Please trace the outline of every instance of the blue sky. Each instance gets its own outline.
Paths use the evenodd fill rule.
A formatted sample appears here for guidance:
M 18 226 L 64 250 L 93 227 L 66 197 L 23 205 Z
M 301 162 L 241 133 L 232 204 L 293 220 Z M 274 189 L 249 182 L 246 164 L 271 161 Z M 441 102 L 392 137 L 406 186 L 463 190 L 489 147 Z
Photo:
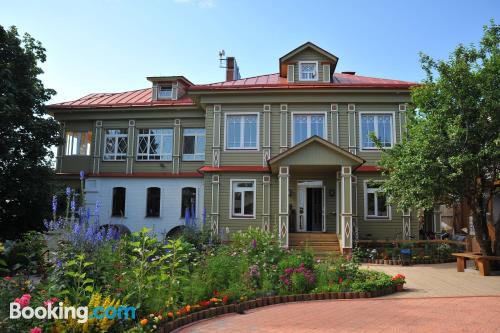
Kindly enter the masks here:
M 362 75 L 416 81 L 423 79 L 423 73 L 418 62 L 418 52 L 422 51 L 436 58 L 445 58 L 458 43 L 469 44 L 480 40 L 483 25 L 493 18 L 499 23 L 500 1 L 491 0 L 459 1 L 319 1 L 167 0 L 129 1 L 121 0 L 79 1 L 22 1 L 0 0 L 0 24 L 4 26 L 16 25 L 21 33 L 28 32 L 43 43 L 47 50 L 48 61 L 43 65 L 45 85 L 57 91 L 54 102 L 74 99 L 93 92 L 117 92 L 149 87 L 145 77 L 152 75 L 184 75 L 196 84 L 222 81 L 225 73 L 218 66 L 218 51 L 222 49 L 237 59 L 243 77 L 278 72 L 278 58 L 306 41 L 311 41 L 341 58 L 336 71 L 350 70 Z

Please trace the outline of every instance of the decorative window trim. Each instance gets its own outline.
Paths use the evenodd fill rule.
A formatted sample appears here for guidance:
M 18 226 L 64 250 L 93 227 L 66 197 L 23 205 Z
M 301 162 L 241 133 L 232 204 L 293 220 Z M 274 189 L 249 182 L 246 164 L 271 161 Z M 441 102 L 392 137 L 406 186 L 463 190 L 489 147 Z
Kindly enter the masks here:
M 260 112 L 228 112 L 224 114 L 224 151 L 230 152 L 247 151 L 260 151 Z M 229 148 L 227 144 L 228 138 L 227 131 L 228 127 L 227 124 L 227 120 L 228 116 L 243 116 L 246 115 L 253 115 L 257 116 L 256 127 L 256 146 L 247 148 L 241 147 L 233 148 Z M 244 136 L 243 131 L 239 136 Z
M 250 219 L 256 219 L 256 204 L 257 206 L 256 199 L 257 187 L 257 183 L 256 179 L 230 179 L 230 189 L 229 194 L 230 192 L 229 201 L 229 219 L 233 220 Z M 234 215 L 233 212 L 233 199 L 234 195 L 233 188 L 233 183 L 237 183 L 240 182 L 253 182 L 253 188 L 252 186 L 253 194 L 253 211 L 252 215 L 244 215 L 244 212 L 240 215 Z M 244 209 L 244 194 L 242 197 L 242 206 Z
M 380 152 L 381 150 L 376 147 L 372 148 L 363 148 L 362 117 L 364 115 L 371 115 L 375 116 L 382 115 L 391 115 L 392 119 L 392 130 L 391 147 L 384 147 L 384 149 L 389 149 L 393 148 L 396 142 L 396 128 L 395 124 L 396 116 L 394 111 L 362 111 L 358 113 L 358 125 L 359 133 L 358 131 L 359 147 L 360 152 Z
M 184 128 L 183 131 L 182 136 L 183 140 L 182 145 L 182 160 L 185 161 L 204 161 L 205 159 L 206 136 L 206 132 L 205 128 Z M 195 137 L 194 144 L 194 153 L 192 154 L 185 154 L 184 151 L 185 137 L 188 136 L 193 136 Z M 198 152 L 196 151 L 197 143 L 200 137 L 204 137 L 205 139 L 205 144 L 202 152 Z M 188 130 L 203 130 L 203 134 L 198 134 L 198 133 L 186 135 L 186 131 L 190 131 Z
M 128 146 L 128 128 L 104 128 L 104 146 L 103 161 L 108 162 L 119 162 L 127 160 Z M 106 153 L 106 145 L 108 137 L 113 137 L 115 142 L 115 151 L 112 153 Z M 126 151 L 123 153 L 117 153 L 118 149 L 119 143 L 118 145 L 119 138 L 125 138 L 127 143 L 126 147 Z M 116 134 L 108 134 L 107 131 L 109 130 L 124 130 L 126 133 Z
M 298 115 L 312 116 L 316 115 L 320 115 L 324 116 L 323 131 L 324 135 L 322 138 L 326 140 L 328 140 L 328 128 L 327 123 L 328 119 L 326 111 L 306 111 L 302 112 L 299 111 L 295 112 L 291 112 L 291 139 L 292 147 L 299 143 L 295 142 L 295 138 L 294 133 L 295 135 L 294 117 Z M 310 132 L 310 124 L 308 120 L 308 132 Z M 310 136 L 305 139 L 306 140 L 312 136 Z
M 174 138 L 174 132 L 172 128 L 137 128 L 137 138 L 136 157 L 136 161 L 140 162 L 157 161 L 172 161 L 173 152 Z M 170 153 L 162 154 L 163 153 L 151 155 L 149 152 L 150 146 L 150 137 L 155 135 L 148 132 L 148 134 L 140 133 L 141 130 L 149 130 L 147 131 L 156 130 L 164 130 L 162 129 L 169 131 L 165 134 L 155 134 L 161 137 L 166 136 L 172 136 L 172 145 Z M 139 153 L 140 143 L 140 137 L 148 137 L 148 142 L 147 153 Z M 150 156 L 157 156 L 165 155 L 167 158 L 154 159 Z M 147 158 L 143 158 L 145 159 L 139 158 L 143 156 Z M 161 139 L 160 142 L 164 142 Z
M 363 187 L 364 209 L 364 219 L 367 220 L 388 221 L 392 220 L 392 209 L 391 205 L 387 205 L 387 216 L 368 215 L 368 193 L 375 193 L 378 191 L 375 189 L 368 189 L 368 184 L 371 183 L 382 183 L 385 181 L 381 180 L 364 180 L 363 183 Z M 375 209 L 378 210 L 376 202 L 375 203 Z
M 318 61 L 299 61 L 298 63 L 298 67 L 299 81 L 318 81 L 319 79 L 319 66 Z M 304 79 L 302 76 L 302 65 L 305 64 L 315 64 L 316 70 L 315 68 L 316 73 L 315 74 L 315 78 L 309 79 Z

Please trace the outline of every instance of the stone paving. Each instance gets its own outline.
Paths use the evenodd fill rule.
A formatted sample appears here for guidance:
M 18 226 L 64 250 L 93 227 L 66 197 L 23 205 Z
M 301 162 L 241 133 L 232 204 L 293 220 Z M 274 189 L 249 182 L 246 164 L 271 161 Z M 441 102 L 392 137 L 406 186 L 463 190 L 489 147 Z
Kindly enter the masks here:
M 477 272 L 469 271 L 457 273 L 455 264 L 441 264 L 437 265 L 418 265 L 409 267 L 376 265 L 364 265 L 364 268 L 382 271 L 392 275 L 401 273 L 407 276 L 406 291 L 376 299 L 331 300 L 282 304 L 250 310 L 243 315 L 231 314 L 209 320 L 202 321 L 178 330 L 183 333 L 226 332 L 277 332 L 324 332 L 347 333 L 353 332 L 374 333 L 390 333 L 394 332 L 417 333 L 423 332 L 427 333 L 438 332 L 454 333 L 463 332 L 500 333 L 500 276 L 481 277 Z

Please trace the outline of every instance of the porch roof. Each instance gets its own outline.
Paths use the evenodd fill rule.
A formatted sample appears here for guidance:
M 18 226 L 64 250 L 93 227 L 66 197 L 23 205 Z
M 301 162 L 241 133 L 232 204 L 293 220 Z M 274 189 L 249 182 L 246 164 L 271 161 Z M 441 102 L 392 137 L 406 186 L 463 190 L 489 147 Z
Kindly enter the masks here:
M 273 173 L 278 171 L 279 166 L 358 166 L 366 162 L 365 160 L 343 149 L 337 145 L 326 140 L 318 136 L 314 136 L 279 154 L 268 161 L 269 164 Z

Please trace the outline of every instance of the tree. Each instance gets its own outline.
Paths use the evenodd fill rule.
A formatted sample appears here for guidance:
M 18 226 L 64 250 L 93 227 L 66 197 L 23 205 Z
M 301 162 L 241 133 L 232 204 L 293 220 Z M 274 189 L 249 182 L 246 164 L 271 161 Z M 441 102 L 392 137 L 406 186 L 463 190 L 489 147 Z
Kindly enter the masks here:
M 46 114 L 44 105 L 56 92 L 45 88 L 38 76 L 43 73 L 37 63 L 46 61 L 45 50 L 40 43 L 27 34 L 21 40 L 15 27 L 5 29 L 0 24 L 0 214 L 0 238 L 13 238 L 28 230 L 41 228 L 43 219 L 50 209 L 51 181 L 53 173 L 50 163 L 51 153 L 50 147 L 60 143 L 60 128 L 57 122 Z
M 477 240 L 483 253 L 492 255 L 491 242 L 487 229 L 487 204 L 492 198 L 495 192 L 495 180 L 499 179 L 500 163 L 500 54 L 499 49 L 500 27 L 492 21 L 490 26 L 484 26 L 484 35 L 478 47 L 460 45 L 452 52 L 448 60 L 437 61 L 421 53 L 421 63 L 427 77 L 422 84 L 412 89 L 412 98 L 413 106 L 409 112 L 407 138 L 390 150 L 384 151 L 380 164 L 388 178 L 383 187 L 392 202 L 406 209 L 411 207 L 430 208 L 436 203 L 451 204 L 466 202 L 471 210 Z M 496 239 L 500 240 L 500 225 L 496 225 Z M 495 253 L 500 256 L 500 241 L 497 242 Z

